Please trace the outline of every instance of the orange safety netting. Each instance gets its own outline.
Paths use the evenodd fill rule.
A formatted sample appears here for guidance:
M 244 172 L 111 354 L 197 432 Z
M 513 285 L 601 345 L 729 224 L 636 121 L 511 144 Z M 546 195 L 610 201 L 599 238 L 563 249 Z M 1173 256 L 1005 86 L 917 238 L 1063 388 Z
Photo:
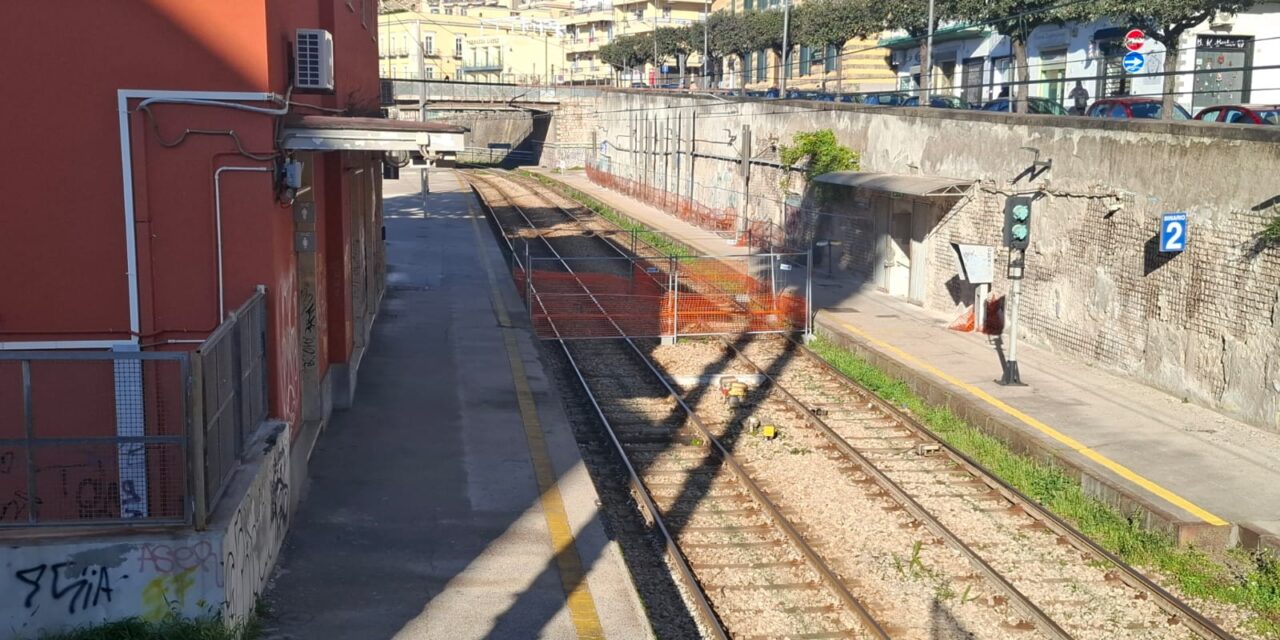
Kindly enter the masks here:
M 732 208 L 717 210 L 692 200 L 658 188 L 614 175 L 588 165 L 586 169 L 589 180 L 598 185 L 628 195 L 657 207 L 699 228 L 714 232 L 732 232 L 738 223 L 738 212 Z M 770 221 L 750 221 L 739 238 L 738 245 L 758 247 L 764 249 L 784 246 L 782 231 Z
M 543 338 L 567 338 L 630 337 L 778 331 L 793 330 L 804 327 L 805 303 L 802 296 L 787 292 L 772 293 L 769 285 L 748 276 L 717 259 L 680 260 L 673 276 L 667 264 L 640 260 L 632 263 L 630 275 L 533 270 L 531 287 L 526 283 L 523 270 L 513 274 L 522 296 L 532 291 L 531 318 L 536 335 Z

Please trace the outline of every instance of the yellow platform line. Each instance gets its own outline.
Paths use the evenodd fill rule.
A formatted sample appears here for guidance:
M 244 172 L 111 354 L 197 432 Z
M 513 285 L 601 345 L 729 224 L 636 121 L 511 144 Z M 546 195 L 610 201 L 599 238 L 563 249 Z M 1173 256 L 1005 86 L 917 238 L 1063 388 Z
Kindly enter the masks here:
M 976 386 L 962 381 L 915 356 L 895 346 L 875 338 L 858 328 L 846 322 L 840 321 L 840 325 L 872 345 L 889 352 L 921 369 L 926 371 L 957 387 L 961 388 L 984 402 L 1053 439 L 1153 494 L 1192 514 L 1206 523 L 1217 526 L 1224 526 L 1230 524 L 1221 518 L 1087 446 L 1075 439 L 1009 405 Z
M 477 256 L 484 268 L 489 284 L 491 302 L 498 320 L 515 385 L 519 410 L 540 496 L 540 502 L 555 553 L 555 558 L 570 615 L 579 639 L 601 639 L 605 637 L 575 542 L 574 536 L 557 484 L 556 473 L 551 461 L 532 392 L 527 379 L 510 315 L 502 298 L 497 279 L 487 259 L 475 208 L 469 205 L 468 209 L 476 239 Z

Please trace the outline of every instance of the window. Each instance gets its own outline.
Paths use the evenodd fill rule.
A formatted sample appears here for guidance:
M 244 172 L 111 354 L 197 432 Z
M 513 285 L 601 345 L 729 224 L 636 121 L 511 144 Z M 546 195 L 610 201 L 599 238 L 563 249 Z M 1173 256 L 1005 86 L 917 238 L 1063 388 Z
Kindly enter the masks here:
M 802 46 L 800 49 L 800 55 L 799 76 L 805 76 L 809 74 L 813 63 L 813 51 L 811 47 L 807 46 Z
M 1105 112 L 1108 105 L 1102 104 L 1096 104 L 1089 108 L 1088 115 L 1090 117 L 1105 117 Z
M 462 58 L 463 52 L 463 36 L 455 36 L 454 58 Z
M 768 78 L 768 62 L 766 50 L 761 50 L 757 52 L 757 64 L 756 71 L 757 81 L 766 81 Z
M 829 72 L 836 71 L 839 60 L 838 59 L 840 55 L 840 47 L 833 45 L 828 45 L 826 51 L 823 62 L 824 62 L 824 72 Z
M 662 9 L 662 18 L 669 20 L 671 16 L 671 10 L 670 6 L 664 6 Z
M 1244 119 L 1244 114 L 1238 110 L 1232 109 L 1227 112 L 1224 122 L 1229 123 L 1238 123 L 1243 120 L 1248 123 L 1248 119 Z
M 1128 118 L 1128 112 L 1123 104 L 1117 104 L 1109 111 L 1108 117 L 1115 118 Z M 1145 117 L 1135 112 L 1135 117 Z
M 434 79 L 435 75 L 435 68 L 429 66 L 424 68 L 424 78 L 428 80 Z
M 1207 122 L 1218 122 L 1222 112 L 1220 109 L 1206 109 L 1199 117 L 1200 120 Z
M 744 75 L 743 80 L 744 84 L 752 82 L 752 52 L 745 52 L 743 58 L 743 73 Z
M 1280 124 L 1280 111 L 1276 110 L 1268 110 L 1264 111 L 1259 111 L 1255 112 L 1256 116 L 1261 120 L 1263 124 L 1272 125 Z
M 1043 81 L 1038 86 L 1035 95 L 1046 98 L 1058 105 L 1063 103 L 1065 86 L 1066 48 L 1042 51 L 1040 55 L 1041 62 L 1039 79 Z
M 435 56 L 434 33 L 428 33 L 424 35 L 423 42 L 423 48 L 427 56 Z
M 753 0 L 743 0 L 744 11 L 749 11 L 753 10 L 754 6 Z

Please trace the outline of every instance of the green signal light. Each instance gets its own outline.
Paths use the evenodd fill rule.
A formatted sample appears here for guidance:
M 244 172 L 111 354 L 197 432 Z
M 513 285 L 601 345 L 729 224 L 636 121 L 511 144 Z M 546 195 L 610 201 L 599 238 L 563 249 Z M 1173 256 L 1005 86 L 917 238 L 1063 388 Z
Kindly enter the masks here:
M 1023 224 L 1016 224 L 1011 227 L 1010 234 L 1015 240 L 1021 241 L 1026 240 L 1029 234 L 1029 229 L 1027 225 Z
M 1013 207 L 1012 211 L 1012 215 L 1014 219 L 1020 222 L 1024 222 L 1029 218 L 1030 212 L 1029 206 L 1022 204 L 1018 204 Z

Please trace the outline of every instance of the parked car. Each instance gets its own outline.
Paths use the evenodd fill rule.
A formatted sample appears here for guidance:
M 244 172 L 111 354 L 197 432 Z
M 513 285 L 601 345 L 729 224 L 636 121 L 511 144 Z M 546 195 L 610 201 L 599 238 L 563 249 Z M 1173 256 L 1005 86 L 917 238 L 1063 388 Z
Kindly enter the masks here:
M 1128 119 L 1132 118 L 1141 119 L 1160 119 L 1162 115 L 1162 101 L 1157 98 L 1105 98 L 1095 102 L 1086 110 L 1086 115 L 1090 117 L 1115 118 Z M 1189 120 L 1192 116 L 1183 108 L 1175 103 L 1174 120 Z
M 929 98 L 929 105 L 934 108 L 953 109 L 971 109 L 970 104 L 965 100 L 957 96 L 934 95 Z M 920 101 L 918 96 L 911 96 L 904 101 L 901 106 L 905 106 L 912 107 L 919 106 Z
M 862 103 L 871 105 L 900 106 L 911 97 L 906 93 L 889 92 L 887 93 L 880 93 L 866 94 Z
M 845 103 L 856 103 L 861 104 L 866 102 L 865 97 L 858 94 L 841 94 L 837 97 L 837 101 Z
M 1034 114 L 1057 115 L 1069 115 L 1066 109 L 1057 102 L 1048 98 L 1036 97 L 1029 97 L 1028 102 L 1029 112 Z M 1006 112 L 1011 111 L 1011 98 L 997 98 L 981 106 L 981 110 L 988 111 Z
M 1224 123 L 1280 125 L 1280 105 L 1271 105 L 1218 105 L 1205 108 L 1195 115 L 1195 120 Z

